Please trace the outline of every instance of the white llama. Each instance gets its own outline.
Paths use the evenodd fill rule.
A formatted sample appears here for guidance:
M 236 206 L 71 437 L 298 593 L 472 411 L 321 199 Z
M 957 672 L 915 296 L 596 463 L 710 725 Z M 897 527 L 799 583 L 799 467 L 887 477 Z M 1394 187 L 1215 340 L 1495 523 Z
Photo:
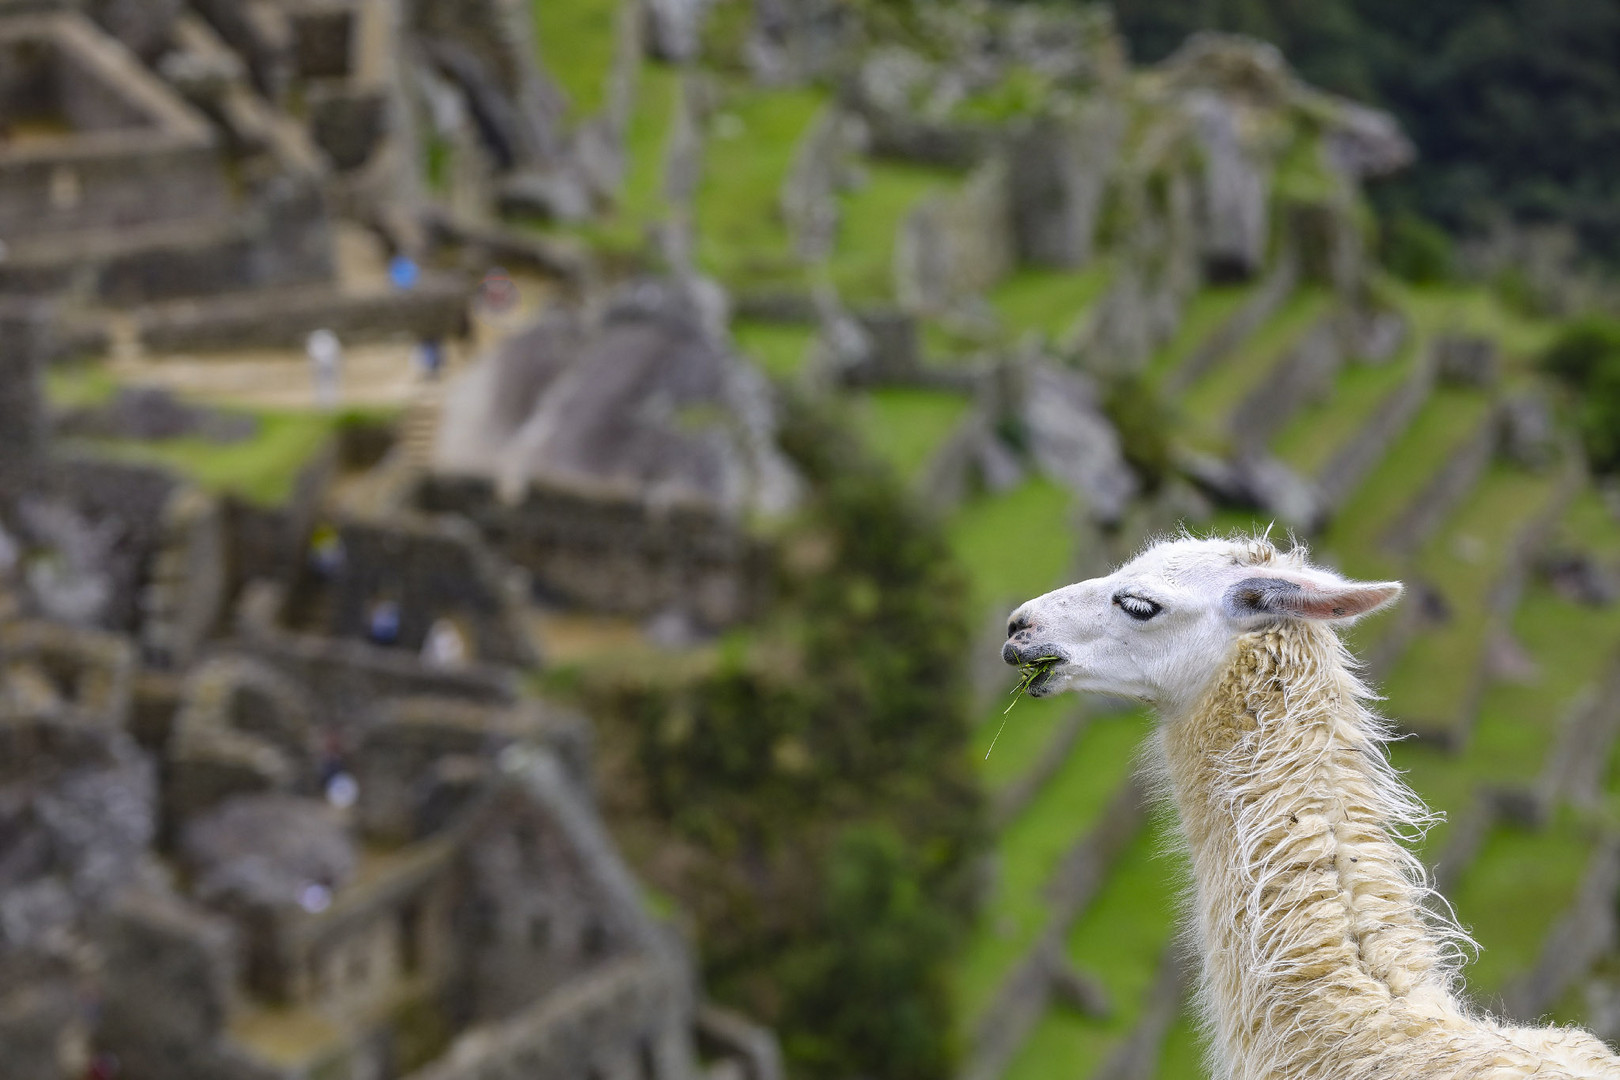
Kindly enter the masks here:
M 1362 704 L 1370 697 L 1332 626 L 1379 609 L 1400 596 L 1400 583 L 1355 583 L 1308 564 L 1302 550 L 1279 551 L 1266 541 L 1179 538 L 1158 543 L 1112 574 L 1059 589 L 1022 605 L 1011 618 L 1003 659 L 1044 669 L 1027 688 L 1039 697 L 1070 689 L 1126 696 L 1154 705 L 1162 718 L 1155 736 L 1164 777 L 1191 855 L 1194 884 L 1192 927 L 1203 956 L 1202 997 L 1216 1075 L 1231 1080 L 1470 1080 L 1620 1078 L 1620 1061 L 1599 1040 L 1577 1029 L 1511 1027 L 1479 1015 L 1458 999 L 1461 930 L 1435 913 L 1422 867 L 1402 843 L 1431 819 L 1385 758 L 1386 725 Z

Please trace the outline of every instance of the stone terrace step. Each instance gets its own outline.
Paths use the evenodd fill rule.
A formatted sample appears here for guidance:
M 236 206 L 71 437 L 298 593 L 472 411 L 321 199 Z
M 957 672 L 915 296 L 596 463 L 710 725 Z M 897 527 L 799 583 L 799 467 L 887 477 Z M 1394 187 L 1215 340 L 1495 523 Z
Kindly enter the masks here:
M 1297 266 L 1291 259 L 1280 263 L 1265 279 L 1252 285 L 1235 288 L 1205 289 L 1189 303 L 1180 331 L 1150 361 L 1146 376 L 1169 397 L 1176 397 L 1222 362 L 1275 314 L 1292 295 L 1298 282 Z
M 1328 395 L 1298 411 L 1271 443 L 1273 456 L 1313 483 L 1320 509 L 1331 516 L 1385 458 L 1391 446 L 1406 432 L 1434 389 L 1434 365 L 1424 342 L 1413 340 L 1388 361 L 1379 364 L 1351 363 L 1343 368 Z
M 1040 1080 L 1051 1075 L 1054 1062 L 1062 1062 L 1067 1075 L 1091 1078 L 1117 1063 L 1128 1048 L 1138 1023 L 1156 1004 L 1163 991 L 1164 956 L 1174 937 L 1178 868 L 1171 860 L 1161 857 L 1168 843 L 1167 823 L 1142 830 L 1117 859 L 1106 882 L 1067 936 L 1066 955 L 1078 970 L 1094 973 L 1109 994 L 1112 1008 L 1106 1017 L 1085 1016 L 1068 1009 L 1048 1008 L 1004 1074 L 1007 1080 Z
M 966 1024 L 977 1026 L 1002 986 L 1038 942 L 1054 911 L 1047 889 L 1069 855 L 1105 815 L 1110 804 L 1129 782 L 1136 748 L 1144 727 L 1137 715 L 1093 719 L 1075 742 L 1062 766 L 1020 815 L 1003 829 L 995 845 L 996 880 L 977 927 L 965 945 L 955 970 L 956 1015 Z
M 1538 474 L 1506 466 L 1495 466 L 1446 526 L 1420 553 L 1413 568 L 1425 588 L 1434 590 L 1448 615 L 1441 625 L 1415 627 L 1409 643 L 1386 681 L 1387 711 L 1404 729 L 1460 747 L 1467 738 L 1482 696 L 1491 661 L 1487 651 L 1494 637 L 1502 633 L 1521 592 L 1528 564 L 1544 541 L 1583 477 L 1569 466 Z
M 1402 563 L 1388 552 L 1384 541 L 1393 528 L 1416 508 L 1427 505 L 1443 494 L 1452 506 L 1471 489 L 1467 474 L 1446 477 L 1445 468 L 1460 455 L 1476 453 L 1476 442 L 1491 436 L 1493 420 L 1490 397 L 1477 391 L 1442 387 L 1433 393 L 1405 433 L 1390 446 L 1381 460 L 1351 495 L 1318 544 L 1330 560 L 1350 574 L 1362 577 L 1398 574 Z M 1439 491 L 1438 482 L 1443 478 L 1449 481 L 1445 491 Z
M 1252 395 L 1291 367 L 1295 347 L 1303 342 L 1331 312 L 1332 296 L 1321 289 L 1300 290 L 1263 325 L 1246 338 L 1225 360 L 1188 386 L 1177 402 L 1190 442 L 1200 450 L 1224 455 L 1234 447 L 1235 425 Z

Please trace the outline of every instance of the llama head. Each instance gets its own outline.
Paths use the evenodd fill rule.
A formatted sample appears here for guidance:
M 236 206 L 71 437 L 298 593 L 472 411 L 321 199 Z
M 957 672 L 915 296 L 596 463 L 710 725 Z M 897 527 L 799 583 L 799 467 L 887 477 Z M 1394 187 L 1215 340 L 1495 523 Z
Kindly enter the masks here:
M 1183 537 L 1156 543 L 1111 574 L 1058 589 L 1023 604 L 1011 616 L 1002 658 L 1014 666 L 1046 660 L 1050 666 L 1027 687 L 1031 695 L 1044 696 L 1072 689 L 1134 698 L 1173 714 L 1191 705 L 1225 663 L 1238 636 L 1278 620 L 1349 621 L 1388 605 L 1402 593 L 1399 582 L 1366 583 L 1350 581 L 1307 562 L 1302 547 L 1282 552 L 1264 539 L 1199 539 Z

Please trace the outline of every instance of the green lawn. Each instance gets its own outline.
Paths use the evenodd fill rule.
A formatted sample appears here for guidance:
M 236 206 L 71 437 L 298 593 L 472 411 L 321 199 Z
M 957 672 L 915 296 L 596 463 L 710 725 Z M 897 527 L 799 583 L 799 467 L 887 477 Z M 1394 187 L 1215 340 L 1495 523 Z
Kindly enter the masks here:
M 681 80 L 679 69 L 671 65 L 649 62 L 642 66 L 636 89 L 635 103 L 626 134 L 626 177 L 617 209 L 618 216 L 640 224 L 650 222 L 662 216 L 666 159 L 675 117 L 680 106 Z
M 837 243 L 829 264 L 830 274 L 844 301 L 856 307 L 886 300 L 894 293 L 894 251 L 899 229 L 909 211 L 926 196 L 956 184 L 960 179 L 957 173 L 924 166 L 874 160 L 865 164 L 866 181 L 860 188 L 840 195 L 841 215 Z
M 1099 979 L 1110 995 L 1114 1011 L 1106 1018 L 1085 1017 L 1062 1007 L 1049 1008 L 1005 1073 L 1008 1080 L 1043 1080 L 1053 1074 L 1054 1063 L 1061 1062 L 1064 1074 L 1082 1078 L 1093 1073 L 1132 1030 L 1157 973 L 1161 957 L 1172 935 L 1177 906 L 1175 883 L 1182 871 L 1180 863 L 1161 856 L 1168 840 L 1164 828 L 1145 828 L 1121 856 L 1094 902 L 1075 923 L 1068 939 L 1068 956 L 1079 970 Z
M 1197 1080 L 1209 1075 L 1203 1056 L 1204 1047 L 1190 1002 L 1185 1002 L 1179 1017 L 1166 1036 L 1155 1076 L 1156 1080 Z
M 531 7 L 535 21 L 542 65 L 568 98 L 571 117 L 576 120 L 592 115 L 603 107 L 616 48 L 616 29 L 621 4 L 614 0 L 532 0 Z
M 1480 662 L 1490 626 L 1487 598 L 1506 567 L 1514 539 L 1527 524 L 1546 510 L 1558 487 L 1555 473 L 1534 473 L 1499 464 L 1490 470 L 1447 526 L 1418 554 L 1416 572 L 1445 598 L 1451 616 L 1444 625 L 1424 628 L 1416 635 L 1385 684 L 1386 710 L 1394 717 L 1426 729 L 1445 728 L 1468 719 L 1458 714 Z
M 242 442 L 223 444 L 193 437 L 151 442 L 118 440 L 85 440 L 79 443 L 96 453 L 119 460 L 168 466 L 211 492 L 235 494 L 261 504 L 277 504 L 289 497 L 299 473 L 326 444 L 340 418 L 335 414 L 267 411 L 254 413 L 260 424 L 258 434 Z
M 1020 268 L 997 285 L 988 296 L 1008 336 L 1016 338 L 1035 331 L 1051 341 L 1059 341 L 1071 331 L 1081 316 L 1102 296 L 1111 280 L 1113 268 L 1109 263 L 1099 261 L 1086 269 L 1075 271 L 1035 268 Z
M 789 380 L 800 374 L 818 335 L 814 327 L 807 324 L 775 323 L 740 319 L 733 322 L 731 329 L 737 348 L 770 376 L 780 380 Z
M 94 363 L 54 364 L 44 372 L 43 386 L 46 399 L 54 408 L 65 409 L 95 406 L 109 402 L 116 394 L 120 384 L 104 365 Z
M 1450 898 L 1460 923 L 1471 931 L 1481 948 L 1478 960 L 1467 968 L 1466 980 L 1477 997 L 1499 991 L 1508 978 L 1532 966 L 1552 926 L 1571 906 L 1591 853 L 1591 842 L 1584 832 L 1572 826 L 1557 824 L 1536 832 L 1504 825 L 1494 828 Z
M 1195 441 L 1211 449 L 1223 448 L 1228 436 L 1230 415 L 1272 373 L 1288 349 L 1295 345 L 1330 308 L 1333 296 L 1322 288 L 1301 290 L 1219 364 L 1191 385 L 1182 396 L 1177 407 Z
M 1587 694 L 1592 693 L 1620 653 L 1620 608 L 1599 608 L 1571 603 L 1543 584 L 1528 589 L 1511 625 L 1515 637 L 1537 664 L 1536 677 L 1524 683 L 1494 683 L 1483 698 L 1468 753 L 1468 769 L 1495 784 L 1529 788 L 1539 775 L 1569 713 Z
M 907 387 L 876 389 L 862 395 L 856 400 L 855 415 L 858 428 L 868 447 L 905 479 L 911 481 L 921 476 L 935 455 L 968 414 L 972 402 L 956 392 Z
M 1417 343 L 1409 343 L 1396 358 L 1381 364 L 1351 363 L 1342 370 L 1326 398 L 1303 407 L 1273 441 L 1272 450 L 1275 456 L 1304 476 L 1314 476 L 1369 423 L 1388 397 L 1412 377 L 1419 350 Z
M 1232 318 L 1254 294 L 1257 284 L 1213 286 L 1199 291 L 1189 302 L 1180 325 L 1170 340 L 1157 350 L 1146 368 L 1147 379 L 1154 385 L 1160 385 L 1184 363 L 1192 353 Z
M 953 974 L 958 1021 L 970 1024 L 989 1003 L 998 987 L 1037 938 L 1049 915 L 1044 888 L 1065 853 L 1087 830 L 1128 777 L 1146 724 L 1139 713 L 1094 718 L 1070 751 L 1061 768 L 1022 813 L 998 836 L 995 848 L 996 882 Z
M 798 147 L 825 102 L 826 94 L 819 89 L 761 90 L 733 87 L 733 95 L 713 122 L 705 146 L 703 176 L 696 193 L 694 210 L 698 264 L 727 284 L 739 288 L 758 288 L 798 281 L 801 270 L 780 211 L 780 193 Z
M 1024 776 L 1041 761 L 1064 720 L 1079 707 L 1078 699 L 1068 695 L 1044 698 L 1019 697 L 1016 702 L 1010 693 L 990 706 L 975 728 L 969 747 L 983 786 L 994 793 Z M 1018 672 L 1009 667 L 1006 672 L 1009 691 L 1018 684 Z
M 1457 450 L 1478 432 L 1490 409 L 1489 397 L 1477 391 L 1441 387 L 1433 394 L 1408 429 L 1394 444 L 1337 516 L 1323 540 L 1323 548 L 1334 553 L 1337 561 L 1351 572 L 1365 576 L 1390 572 L 1386 561 L 1377 549 L 1380 541 L 1388 529 Z
M 1015 605 L 1061 585 L 1075 557 L 1074 502 L 1069 493 L 1047 479 L 1036 477 L 1008 492 L 976 498 L 965 504 L 947 525 L 947 537 L 955 553 L 968 572 L 974 593 L 971 611 L 982 612 L 997 604 Z
M 1472 285 L 1458 286 L 1439 285 L 1404 288 L 1425 331 L 1485 335 L 1496 339 L 1502 348 L 1510 370 L 1524 368 L 1529 360 L 1548 346 L 1559 328 L 1558 321 L 1527 317 L 1505 304 L 1491 289 Z

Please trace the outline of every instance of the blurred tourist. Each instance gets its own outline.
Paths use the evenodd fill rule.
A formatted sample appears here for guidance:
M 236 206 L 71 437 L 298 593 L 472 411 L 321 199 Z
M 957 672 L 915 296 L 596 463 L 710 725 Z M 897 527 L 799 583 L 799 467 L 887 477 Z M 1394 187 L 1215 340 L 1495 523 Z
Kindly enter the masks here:
M 334 409 L 340 403 L 341 391 L 342 347 L 337 337 L 332 331 L 323 328 L 312 332 L 307 340 L 306 349 L 310 362 L 316 404 L 322 409 Z

